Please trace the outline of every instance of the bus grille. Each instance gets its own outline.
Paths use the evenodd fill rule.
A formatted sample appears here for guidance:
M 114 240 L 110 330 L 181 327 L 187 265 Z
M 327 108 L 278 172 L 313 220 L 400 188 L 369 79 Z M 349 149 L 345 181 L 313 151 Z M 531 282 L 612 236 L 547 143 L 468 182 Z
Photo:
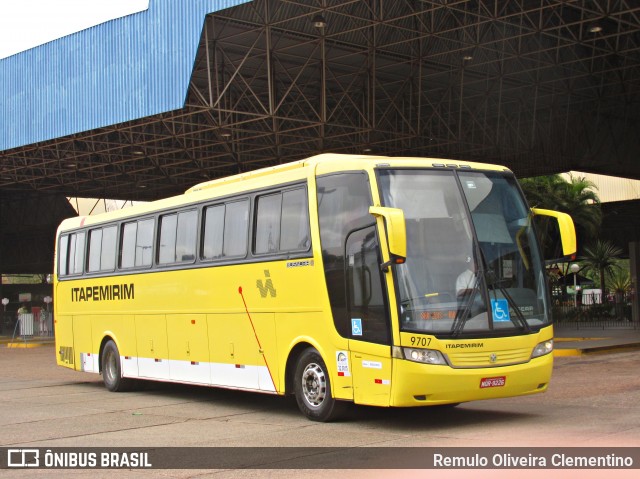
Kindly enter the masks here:
M 73 347 L 71 347 L 61 346 L 59 350 L 60 361 L 68 364 L 72 365 L 74 364 L 74 360 Z
M 532 352 L 530 348 L 515 349 L 477 352 L 465 351 L 456 352 L 447 354 L 452 367 L 459 368 L 490 367 L 496 367 L 524 363 L 529 361 Z

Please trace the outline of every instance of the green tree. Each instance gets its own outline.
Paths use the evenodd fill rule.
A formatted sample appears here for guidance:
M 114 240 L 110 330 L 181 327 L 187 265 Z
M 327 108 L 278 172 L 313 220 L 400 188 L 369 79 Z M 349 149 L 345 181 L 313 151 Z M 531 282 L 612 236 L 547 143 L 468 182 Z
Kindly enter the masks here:
M 580 258 L 585 269 L 598 272 L 600 280 L 600 286 L 603 296 L 607 294 L 605 282 L 605 275 L 613 276 L 620 267 L 618 263 L 618 257 L 622 254 L 622 250 L 608 241 L 598 240 L 584 248 L 584 255 Z
M 629 270 L 618 264 L 619 268 L 616 269 L 607 279 L 608 284 L 610 284 L 610 288 L 616 295 L 616 297 L 621 297 L 625 294 L 630 291 L 631 287 L 631 279 Z
M 549 209 L 564 212 L 571 216 L 575 225 L 579 244 L 584 244 L 589 240 L 595 239 L 598 234 L 602 219 L 601 208 L 596 185 L 582 177 L 571 175 L 568 181 L 560 175 L 552 175 L 540 177 L 520 179 L 521 186 L 529 203 L 533 207 Z

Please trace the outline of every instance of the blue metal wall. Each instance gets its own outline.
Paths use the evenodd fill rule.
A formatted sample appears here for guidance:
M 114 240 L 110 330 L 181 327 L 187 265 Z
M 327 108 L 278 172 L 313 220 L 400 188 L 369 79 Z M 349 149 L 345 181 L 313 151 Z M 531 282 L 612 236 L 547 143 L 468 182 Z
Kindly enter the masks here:
M 250 0 L 150 0 L 148 10 L 110 21 L 12 56 L 0 61 L 0 151 L 181 108 L 184 104 L 191 74 L 206 14 L 244 3 Z

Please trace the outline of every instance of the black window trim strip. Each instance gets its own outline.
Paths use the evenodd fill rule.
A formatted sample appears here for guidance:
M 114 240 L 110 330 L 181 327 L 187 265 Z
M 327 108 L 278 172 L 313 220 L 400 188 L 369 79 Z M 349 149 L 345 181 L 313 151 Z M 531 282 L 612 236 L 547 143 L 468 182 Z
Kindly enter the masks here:
M 82 273 L 60 275 L 59 254 L 56 266 L 58 282 L 92 278 L 110 277 L 161 272 L 259 263 L 313 258 L 313 247 L 310 234 L 310 244 L 307 250 L 302 250 L 254 255 L 251 246 L 251 242 L 254 235 L 254 227 L 252 219 L 255 215 L 255 206 L 257 197 L 272 193 L 288 191 L 302 187 L 306 193 L 307 211 L 307 219 L 310 223 L 308 178 L 293 181 L 214 198 L 186 203 L 179 206 L 168 207 L 152 212 L 147 212 L 140 215 L 132 215 L 120 219 L 63 231 L 58 235 L 58 245 L 63 236 L 84 232 L 85 254 Z M 204 208 L 245 199 L 249 199 L 249 222 L 247 234 L 247 254 L 243 257 L 234 257 L 227 260 L 206 260 L 201 258 Z M 166 264 L 157 264 L 157 244 L 159 233 L 159 220 L 161 216 L 194 209 L 198 212 L 197 231 L 197 248 L 195 261 Z M 151 265 L 126 268 L 120 268 L 120 245 L 122 233 L 122 226 L 127 223 L 142 221 L 146 219 L 154 219 L 154 228 L 152 260 Z M 88 261 L 87 244 L 90 230 L 101 229 L 114 225 L 117 227 L 116 248 L 116 270 L 89 272 L 86 263 Z

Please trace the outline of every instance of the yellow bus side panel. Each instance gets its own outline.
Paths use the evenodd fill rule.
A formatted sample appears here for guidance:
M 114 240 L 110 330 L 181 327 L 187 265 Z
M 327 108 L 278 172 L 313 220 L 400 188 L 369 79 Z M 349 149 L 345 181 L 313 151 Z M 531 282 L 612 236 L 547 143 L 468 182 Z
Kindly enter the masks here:
M 261 354 L 257 339 L 248 316 L 246 312 L 224 314 L 208 315 L 210 352 L 212 376 L 212 384 L 243 389 L 256 389 L 275 392 L 277 385 L 275 385 L 277 370 L 273 370 L 277 365 L 277 353 L 275 345 L 275 336 L 272 313 L 253 313 L 251 317 L 265 354 Z
M 76 369 L 76 365 L 74 348 L 73 320 L 72 316 L 66 315 L 59 315 L 55 317 L 55 332 L 56 360 L 58 365 L 74 369 Z
M 83 344 L 83 353 L 98 354 L 105 336 L 112 337 L 119 349 L 123 372 L 125 376 L 284 393 L 287 359 L 290 351 L 300 340 L 313 345 L 321 352 L 329 368 L 336 398 L 353 399 L 351 376 L 337 377 L 337 354 L 341 351 L 348 353 L 348 339 L 340 338 L 333 328 L 329 305 L 323 292 L 326 288 L 322 268 L 312 259 L 180 270 L 149 272 L 113 277 L 98 277 L 59 282 L 58 307 L 79 320 L 89 319 L 91 327 L 80 332 L 83 338 L 91 337 L 91 345 Z M 94 372 L 99 372 L 99 360 L 96 356 L 93 365 Z M 73 338 L 72 323 L 69 323 L 69 338 Z M 115 286 L 119 287 L 119 297 L 115 293 Z M 125 297 L 125 288 L 132 293 Z
M 348 400 L 353 400 L 352 370 L 349 359 L 348 340 L 339 336 L 332 327 L 326 327 L 333 322 L 330 313 L 308 311 L 310 312 L 284 313 L 277 313 L 275 322 L 277 331 L 278 349 L 281 353 L 279 359 L 280 384 L 283 392 L 287 362 L 289 358 L 288 354 L 298 345 L 307 344 L 317 349 L 323 358 L 329 372 L 333 396 L 339 399 Z M 294 373 L 296 366 L 294 361 L 290 374 Z M 339 371 L 339 358 L 345 358 L 340 363 L 341 371 Z
M 92 337 L 92 324 L 90 316 L 73 316 L 74 346 L 74 357 L 77 370 L 89 372 L 98 372 L 98 359 L 97 354 L 93 354 Z
M 168 355 L 171 380 L 210 384 L 211 380 L 209 361 L 209 352 L 207 318 L 205 314 L 174 314 L 166 316 L 166 322 L 168 342 Z
M 354 403 L 359 404 L 378 406 L 389 406 L 391 390 L 392 370 L 392 365 L 389 346 L 382 345 L 353 340 L 349 340 L 353 375 L 354 395 Z
M 135 321 L 138 364 L 138 372 L 140 377 L 146 378 L 169 379 L 169 356 L 168 351 L 166 319 L 165 315 L 135 315 Z

